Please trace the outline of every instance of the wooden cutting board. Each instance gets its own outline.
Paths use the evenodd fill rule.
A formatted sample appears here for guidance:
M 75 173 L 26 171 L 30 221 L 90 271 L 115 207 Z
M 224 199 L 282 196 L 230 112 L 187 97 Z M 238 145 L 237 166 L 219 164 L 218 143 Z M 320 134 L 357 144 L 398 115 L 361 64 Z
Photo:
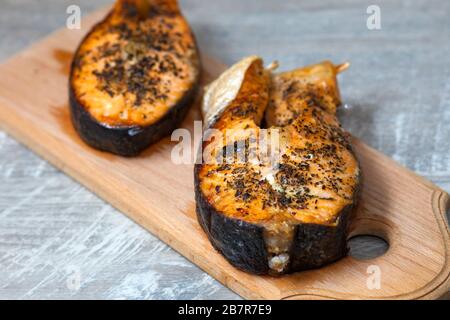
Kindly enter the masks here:
M 448 293 L 450 282 L 450 236 L 445 214 L 450 202 L 448 194 L 434 185 L 402 167 L 357 139 L 354 139 L 354 146 L 361 163 L 364 180 L 361 202 L 351 228 L 351 236 L 362 234 L 376 235 L 388 241 L 390 248 L 383 256 L 363 261 L 348 257 L 322 269 L 298 273 L 277 278 L 266 276 L 255 276 L 238 271 L 213 249 L 196 220 L 193 184 L 193 165 L 175 165 L 171 160 L 171 151 L 175 143 L 168 138 L 153 146 L 138 158 L 128 159 L 93 150 L 82 143 L 72 127 L 69 118 L 67 86 L 69 67 L 72 55 L 83 35 L 105 14 L 106 10 L 100 10 L 82 21 L 82 30 L 60 30 L 0 65 L 0 124 L 1 128 L 123 212 L 221 282 L 245 298 L 286 299 L 371 299 L 426 299 L 437 298 Z M 204 55 L 203 59 L 205 84 L 225 69 L 223 65 Z M 200 118 L 198 108 L 194 106 L 183 125 L 191 130 L 193 121 Z M 378 274 L 380 287 L 370 285 Z

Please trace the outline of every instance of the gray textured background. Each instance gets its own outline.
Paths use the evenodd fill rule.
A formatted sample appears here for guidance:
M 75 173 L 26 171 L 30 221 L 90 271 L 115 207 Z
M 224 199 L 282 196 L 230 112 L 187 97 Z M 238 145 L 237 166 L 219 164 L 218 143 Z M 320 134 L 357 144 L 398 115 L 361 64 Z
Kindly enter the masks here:
M 279 58 L 282 70 L 324 59 L 330 59 L 337 62 L 348 60 L 352 63 L 351 69 L 340 77 L 343 97 L 348 106 L 341 110 L 343 124 L 348 130 L 374 147 L 448 191 L 450 185 L 450 1 L 343 1 L 247 0 L 207 1 L 181 0 L 182 7 L 197 36 L 201 48 L 230 64 L 247 54 L 260 54 L 268 61 Z M 239 297 L 107 204 L 0 131 L 0 298 L 143 299 L 185 298 L 190 299 L 218 298 L 233 299 Z M 0 61 L 65 24 L 67 5 L 78 4 L 84 14 L 110 2 L 105 0 L 0 0 Z M 378 4 L 381 9 L 382 30 L 369 31 L 366 26 L 368 4 Z M 362 256 L 383 250 L 383 245 L 364 239 L 353 243 L 353 251 Z M 79 275 L 81 288 L 77 289 L 76 280 Z

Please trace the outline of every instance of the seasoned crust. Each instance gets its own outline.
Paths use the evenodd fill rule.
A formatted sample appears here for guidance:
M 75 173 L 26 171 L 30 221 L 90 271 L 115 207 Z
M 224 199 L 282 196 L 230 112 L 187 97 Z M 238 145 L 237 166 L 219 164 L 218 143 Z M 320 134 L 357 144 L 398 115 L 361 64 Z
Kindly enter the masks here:
M 95 120 L 78 101 L 74 95 L 71 86 L 69 89 L 69 95 L 71 115 L 71 121 L 74 127 L 84 142 L 97 149 L 110 152 L 119 155 L 129 157 L 137 156 L 150 145 L 158 141 L 169 134 L 180 125 L 196 96 L 198 89 L 198 84 L 188 93 L 184 97 L 176 106 L 172 108 L 156 123 L 147 127 L 133 126 L 109 127 Z
M 202 165 L 196 164 L 194 171 L 196 212 L 199 223 L 213 246 L 217 250 L 235 267 L 246 272 L 256 274 L 267 274 L 276 275 L 290 273 L 317 268 L 334 262 L 344 257 L 348 253 L 347 242 L 347 229 L 356 203 L 345 207 L 339 214 L 339 222 L 334 226 L 329 226 L 311 223 L 300 223 L 295 226 L 292 244 L 289 250 L 290 259 L 289 264 L 282 272 L 275 272 L 268 267 L 268 256 L 264 234 L 264 226 L 229 217 L 218 211 L 209 203 L 201 191 L 198 172 Z M 358 190 L 354 199 L 358 199 Z
M 209 160 L 221 159 L 225 162 L 198 164 L 195 168 L 195 187 L 198 218 L 214 246 L 235 266 L 248 272 L 263 274 L 283 274 L 323 266 L 346 255 L 346 234 L 349 217 L 357 199 L 359 184 L 359 172 L 357 160 L 351 148 L 349 137 L 341 128 L 335 116 L 336 107 L 341 103 L 335 76 L 341 67 L 326 62 L 289 72 L 273 75 L 262 67 L 262 60 L 255 56 L 245 59 L 228 70 L 207 90 L 204 108 L 207 120 L 207 128 L 218 130 L 223 133 L 230 129 L 247 129 L 224 143 L 219 139 L 206 139 L 202 146 L 203 155 L 213 153 Z M 247 162 L 227 162 L 224 146 L 233 145 L 238 149 L 239 142 L 245 141 L 240 148 L 246 151 L 258 148 L 247 131 L 251 128 L 257 137 L 262 134 L 260 123 L 265 110 L 269 136 L 279 130 L 280 156 L 275 163 Z
M 257 274 L 267 274 L 269 270 L 267 262 L 267 253 L 263 233 L 263 228 L 257 225 L 249 223 L 245 221 L 228 217 L 216 210 L 207 200 L 201 191 L 198 171 L 200 170 L 201 165 L 196 163 L 194 171 L 195 194 L 197 218 L 199 222 L 215 249 L 222 253 L 231 264 L 237 268 L 244 271 Z
M 167 135 L 180 124 L 196 95 L 200 76 L 200 65 L 198 52 L 194 36 L 179 10 L 176 0 L 118 0 L 115 6 L 105 19 L 93 27 L 83 40 L 77 50 L 72 63 L 69 84 L 70 105 L 72 121 L 76 129 L 85 142 L 98 149 L 126 156 L 134 156 L 151 144 Z

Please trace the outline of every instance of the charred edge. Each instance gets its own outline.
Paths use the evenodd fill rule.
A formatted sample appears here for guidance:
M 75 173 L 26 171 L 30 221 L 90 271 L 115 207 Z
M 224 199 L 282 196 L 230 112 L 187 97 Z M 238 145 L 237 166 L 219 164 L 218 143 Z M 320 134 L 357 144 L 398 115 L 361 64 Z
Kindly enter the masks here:
M 214 248 L 224 255 L 227 260 L 235 267 L 248 273 L 278 275 L 323 267 L 340 259 L 347 255 L 348 250 L 347 245 L 348 225 L 356 203 L 346 207 L 340 212 L 337 226 L 328 226 L 316 224 L 298 224 L 295 228 L 294 238 L 289 253 L 289 266 L 281 273 L 277 273 L 268 267 L 268 256 L 263 235 L 263 227 L 243 221 L 227 217 L 219 212 L 208 202 L 200 188 L 199 171 L 202 165 L 196 164 L 194 170 L 196 208 L 197 218 L 201 226 L 207 235 Z M 359 190 L 355 194 L 356 201 Z
M 329 226 L 317 224 L 297 224 L 293 241 L 290 252 L 290 263 L 285 273 L 289 273 L 322 267 L 338 260 L 346 256 L 348 251 L 347 246 L 347 234 L 349 217 L 353 209 L 353 205 L 348 205 L 340 212 L 337 226 Z
M 84 107 L 77 99 L 74 93 L 72 86 L 70 86 L 69 97 L 70 102 L 71 120 L 74 127 L 82 139 L 89 145 L 97 149 L 119 155 L 129 157 L 136 156 L 150 145 L 158 141 L 169 134 L 180 125 L 196 95 L 198 86 L 197 85 L 187 93 L 180 102 L 169 110 L 160 120 L 153 124 L 148 126 L 140 126 L 108 127 L 94 119 Z
M 204 196 L 200 188 L 200 182 L 198 178 L 198 173 L 202 165 L 197 164 L 194 169 L 195 175 L 195 187 L 196 207 L 197 217 L 200 224 L 207 235 L 213 247 L 217 250 L 235 267 L 248 273 L 261 274 L 266 274 L 269 272 L 268 263 L 268 258 L 263 235 L 263 228 L 259 226 L 235 219 L 229 218 L 217 211 L 207 200 Z
M 99 27 L 108 20 L 113 13 L 112 9 L 103 20 L 92 27 L 92 28 L 84 37 L 80 43 L 74 55 L 69 76 L 69 103 L 72 123 L 75 129 L 83 141 L 92 147 L 96 149 L 127 157 L 133 157 L 138 155 L 145 149 L 171 133 L 175 129 L 179 126 L 186 115 L 189 108 L 193 103 L 198 92 L 202 68 L 199 60 L 199 71 L 194 85 L 175 106 L 171 107 L 167 113 L 155 123 L 148 126 L 132 126 L 108 127 L 94 119 L 81 103 L 77 99 L 72 85 L 73 73 L 78 61 L 78 53 L 82 45 L 89 36 Z M 193 35 L 195 49 L 197 47 L 197 41 Z M 198 58 L 200 56 L 198 49 L 197 51 Z
M 290 261 L 285 273 L 289 273 L 318 268 L 332 263 L 346 256 L 348 252 L 347 240 L 349 231 L 350 222 L 354 217 L 361 193 L 362 177 L 360 173 L 353 196 L 353 202 L 342 209 L 338 216 L 338 221 L 336 226 L 329 226 L 314 224 L 301 224 L 296 227 L 294 238 L 290 251 Z

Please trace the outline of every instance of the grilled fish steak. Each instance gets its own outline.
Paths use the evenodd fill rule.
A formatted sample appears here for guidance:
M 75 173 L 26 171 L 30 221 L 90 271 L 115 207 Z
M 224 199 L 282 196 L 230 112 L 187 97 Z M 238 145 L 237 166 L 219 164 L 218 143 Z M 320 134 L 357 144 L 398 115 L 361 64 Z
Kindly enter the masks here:
M 342 258 L 347 252 L 347 227 L 349 218 L 357 200 L 360 178 L 358 162 L 352 150 L 348 134 L 343 131 L 336 117 L 336 108 L 341 104 L 336 76 L 346 65 L 335 66 L 329 61 L 287 72 L 275 74 L 269 69 L 264 69 L 262 59 L 253 55 L 241 61 L 229 69 L 207 88 L 202 106 L 207 128 L 202 146 L 203 161 L 194 168 L 197 217 L 213 245 L 235 267 L 251 273 L 276 275 L 320 267 Z M 263 133 L 269 147 L 276 151 L 277 156 L 256 154 L 256 158 L 248 155 L 254 154 Z M 267 129 L 261 129 L 264 116 Z M 229 153 L 233 149 L 242 152 Z
M 95 26 L 82 41 L 74 57 L 71 68 L 69 86 L 70 104 L 72 123 L 83 140 L 94 148 L 125 156 L 135 156 L 151 144 L 169 134 L 180 124 L 195 96 L 198 87 L 200 72 L 199 56 L 195 39 L 187 22 L 182 15 L 176 0 L 118 0 L 106 18 Z

